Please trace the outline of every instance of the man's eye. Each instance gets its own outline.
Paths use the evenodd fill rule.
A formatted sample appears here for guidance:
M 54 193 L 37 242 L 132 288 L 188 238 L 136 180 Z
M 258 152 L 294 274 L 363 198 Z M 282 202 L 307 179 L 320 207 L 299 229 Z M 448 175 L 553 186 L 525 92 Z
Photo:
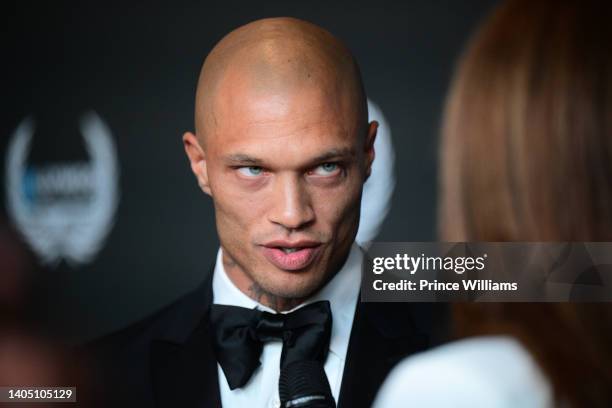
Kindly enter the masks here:
M 337 173 L 339 169 L 339 165 L 336 163 L 323 163 L 315 168 L 312 172 L 312 174 L 320 176 L 328 176 L 333 175 Z
M 259 176 L 263 173 L 263 169 L 261 167 L 255 166 L 249 166 L 245 167 L 241 167 L 237 170 L 243 175 L 247 177 L 254 177 Z

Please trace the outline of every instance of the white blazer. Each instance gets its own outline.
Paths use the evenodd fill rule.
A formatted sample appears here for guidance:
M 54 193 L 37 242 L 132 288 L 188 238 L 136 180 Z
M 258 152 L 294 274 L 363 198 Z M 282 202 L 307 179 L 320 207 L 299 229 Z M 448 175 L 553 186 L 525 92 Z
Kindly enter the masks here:
M 530 354 L 519 342 L 510 337 L 502 336 L 487 336 L 461 340 L 406 358 L 392 371 L 381 387 L 374 404 L 374 408 L 417 407 L 490 408 L 548 408 L 553 406 L 554 402 L 551 386 Z

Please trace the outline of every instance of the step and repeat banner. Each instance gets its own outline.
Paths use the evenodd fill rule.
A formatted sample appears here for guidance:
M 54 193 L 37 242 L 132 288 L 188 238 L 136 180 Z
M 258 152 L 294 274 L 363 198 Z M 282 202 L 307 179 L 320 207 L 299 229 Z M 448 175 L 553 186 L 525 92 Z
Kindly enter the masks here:
M 202 2 L 128 4 L 124 2 L 22 3 L 10 13 L 3 64 L 3 112 L 0 122 L 1 197 L 0 210 L 2 280 L 6 299 L 27 297 L 30 318 L 44 323 L 49 331 L 72 342 L 80 342 L 119 329 L 165 305 L 196 286 L 212 266 L 218 246 L 211 200 L 199 190 L 184 154 L 181 138 L 183 131 L 193 130 L 193 103 L 197 77 L 205 55 L 221 37 L 238 26 L 263 17 L 291 16 L 317 23 L 345 41 L 359 60 L 368 94 L 371 118 L 381 122 L 373 173 L 365 188 L 358 241 L 434 241 L 435 225 L 437 134 L 444 97 L 455 61 L 475 24 L 492 8 L 494 1 L 424 1 L 355 3 L 348 8 L 326 2 L 239 2 L 235 4 Z

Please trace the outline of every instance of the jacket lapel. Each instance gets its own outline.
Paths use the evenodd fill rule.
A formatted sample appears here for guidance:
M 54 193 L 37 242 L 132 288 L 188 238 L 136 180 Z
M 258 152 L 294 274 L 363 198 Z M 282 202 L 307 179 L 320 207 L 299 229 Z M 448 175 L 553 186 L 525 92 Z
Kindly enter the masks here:
M 205 327 L 192 336 L 187 343 L 180 345 L 162 341 L 155 341 L 152 345 L 152 378 L 155 394 L 156 406 L 161 407 L 221 407 L 217 370 L 217 365 L 210 342 L 208 332 Z
M 355 407 L 370 407 L 378 389 L 393 366 L 403 358 L 409 355 L 427 348 L 429 341 L 427 334 L 417 329 L 411 316 L 411 304 L 405 303 L 363 303 L 359 302 L 357 307 L 346 360 L 338 404 L 338 408 Z
M 184 305 L 180 305 L 170 327 L 160 336 L 151 342 L 151 368 L 152 384 L 157 407 L 221 407 L 218 381 L 217 364 L 213 351 L 210 333 L 208 315 L 212 298 L 212 271 L 200 288 L 187 298 Z

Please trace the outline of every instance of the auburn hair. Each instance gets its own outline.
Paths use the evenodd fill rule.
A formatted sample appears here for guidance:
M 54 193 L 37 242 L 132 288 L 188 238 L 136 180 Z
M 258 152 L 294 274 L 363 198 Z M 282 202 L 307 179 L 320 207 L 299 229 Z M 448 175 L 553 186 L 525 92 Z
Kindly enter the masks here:
M 444 241 L 612 241 L 612 15 L 610 2 L 590 0 L 509 0 L 499 5 L 471 39 L 458 65 L 445 108 L 440 155 L 441 169 L 438 236 Z M 567 401 L 573 406 L 612 406 L 612 305 L 603 303 L 475 304 L 454 304 L 455 325 L 459 336 L 505 334 L 517 337 L 535 357 L 551 382 L 558 401 Z

